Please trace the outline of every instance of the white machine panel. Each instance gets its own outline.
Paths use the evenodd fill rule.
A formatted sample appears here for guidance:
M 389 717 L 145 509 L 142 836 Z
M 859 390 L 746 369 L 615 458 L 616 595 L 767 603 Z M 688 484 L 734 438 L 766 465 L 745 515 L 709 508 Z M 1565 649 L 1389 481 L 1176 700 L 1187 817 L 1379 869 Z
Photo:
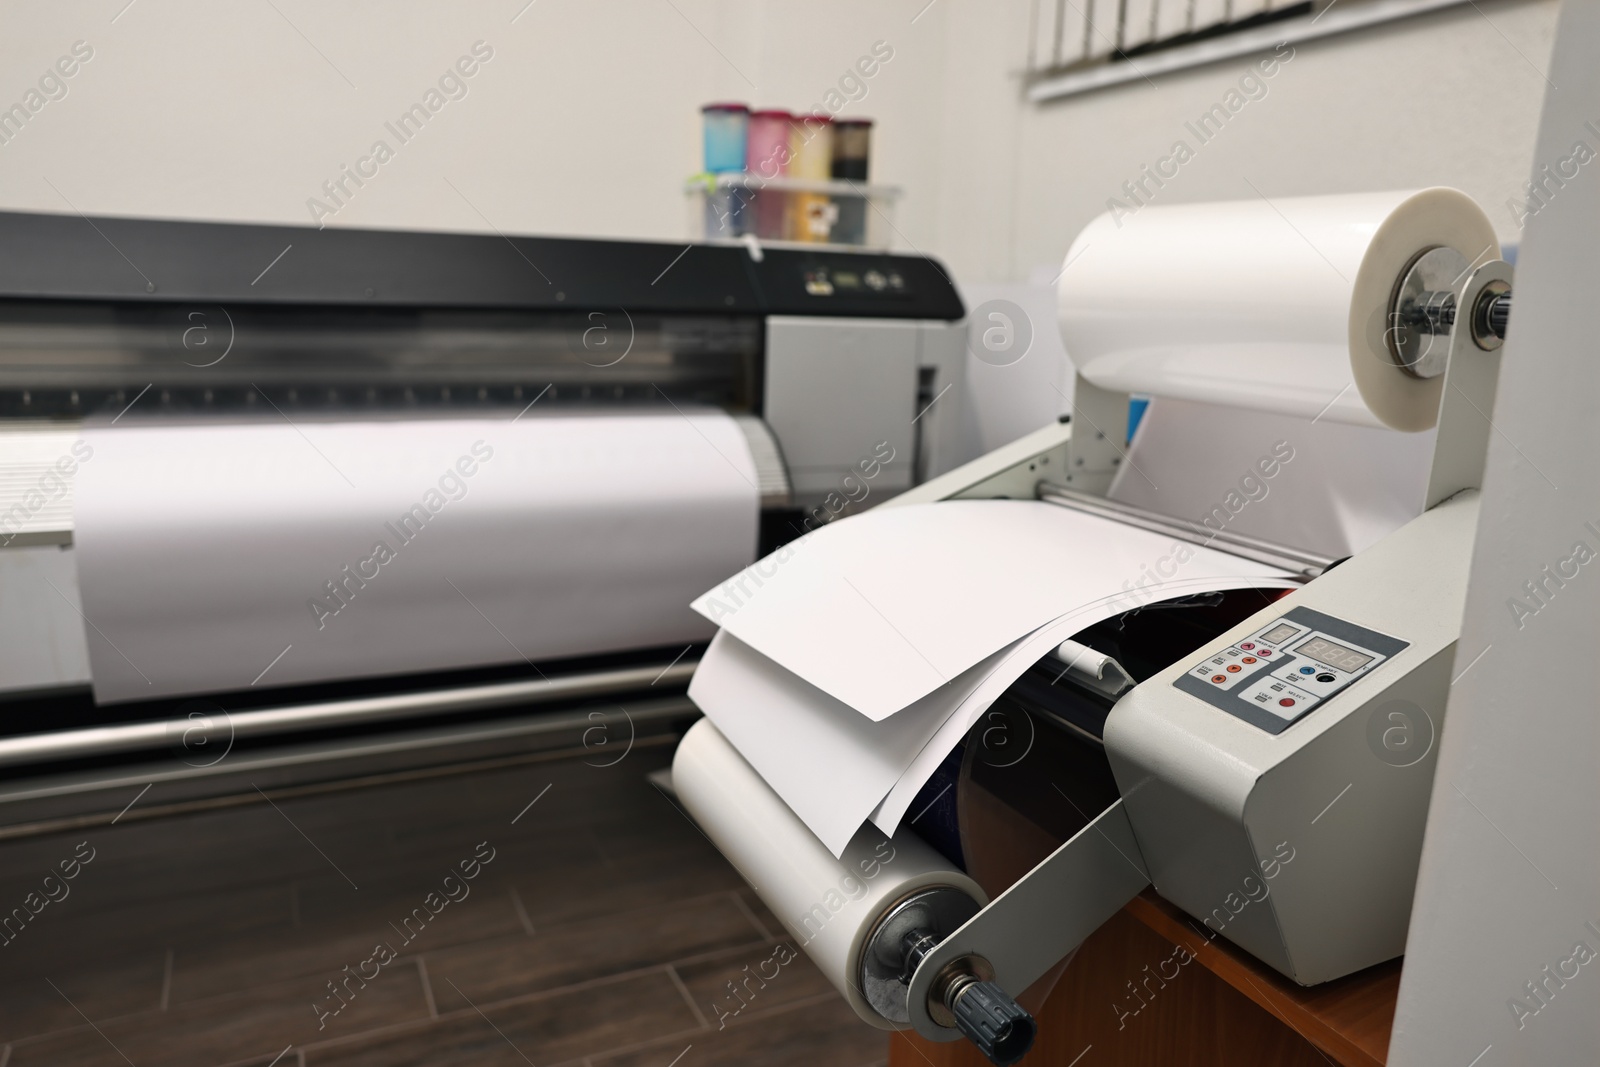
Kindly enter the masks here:
M 1477 511 L 1475 492 L 1440 504 L 1380 543 L 1324 574 L 1213 643 L 1149 678 L 1117 703 L 1105 725 L 1106 748 L 1156 891 L 1225 937 L 1304 985 L 1326 981 L 1401 954 L 1413 888 L 1459 616 Z

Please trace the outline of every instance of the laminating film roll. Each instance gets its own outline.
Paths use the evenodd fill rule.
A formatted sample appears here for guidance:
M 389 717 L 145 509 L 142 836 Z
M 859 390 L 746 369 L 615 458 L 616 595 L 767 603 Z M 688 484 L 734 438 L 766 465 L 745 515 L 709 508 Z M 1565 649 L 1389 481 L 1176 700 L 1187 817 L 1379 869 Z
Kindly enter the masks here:
M 1436 422 L 1443 377 L 1414 378 L 1398 367 L 1385 335 L 1392 325 L 1391 302 L 1401 279 L 1420 255 L 1439 246 L 1452 248 L 1473 265 L 1498 257 L 1499 247 L 1489 220 L 1474 200 L 1453 188 L 1151 207 L 1101 215 L 1080 233 L 1068 253 L 1059 291 L 1060 326 L 1069 356 L 1084 379 L 1103 388 L 1412 431 L 1428 430 Z
M 673 787 L 685 808 L 715 845 L 728 858 L 862 1019 L 882 1029 L 902 1028 L 907 1023 L 887 1018 L 867 999 L 877 993 L 862 988 L 861 962 L 875 927 L 898 903 L 919 892 L 941 886 L 956 890 L 980 906 L 989 900 L 980 887 L 908 830 L 889 837 L 865 826 L 837 860 L 708 720 L 702 719 L 689 730 L 677 748 L 672 770 Z

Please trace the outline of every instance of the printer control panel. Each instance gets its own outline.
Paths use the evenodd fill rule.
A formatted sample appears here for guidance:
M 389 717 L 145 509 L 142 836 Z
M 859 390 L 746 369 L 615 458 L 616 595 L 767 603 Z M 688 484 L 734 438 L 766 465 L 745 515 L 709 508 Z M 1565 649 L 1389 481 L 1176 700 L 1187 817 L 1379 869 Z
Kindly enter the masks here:
M 912 295 L 912 291 L 903 271 L 898 267 L 885 261 L 876 261 L 859 256 L 839 257 L 830 261 L 812 259 L 801 266 L 805 292 L 812 297 L 835 297 L 897 298 Z
M 1410 644 L 1304 607 L 1297 607 L 1250 635 L 1193 665 L 1173 683 L 1176 687 L 1272 734 L 1280 733 L 1331 697 L 1377 668 Z

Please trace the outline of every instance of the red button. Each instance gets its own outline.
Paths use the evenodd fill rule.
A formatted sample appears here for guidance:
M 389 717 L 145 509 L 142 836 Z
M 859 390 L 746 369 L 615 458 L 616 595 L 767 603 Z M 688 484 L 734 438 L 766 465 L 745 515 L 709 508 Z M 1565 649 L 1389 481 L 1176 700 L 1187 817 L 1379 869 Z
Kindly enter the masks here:
M 1285 697 L 1280 699 L 1279 704 L 1284 707 L 1292 707 L 1296 703 L 1294 699 Z
M 1256 657 L 1247 655 L 1242 658 L 1242 663 L 1253 663 L 1257 662 Z
M 1237 664 L 1229 664 L 1226 669 L 1230 673 L 1238 673 L 1242 668 Z
M 1261 648 L 1259 651 L 1259 655 L 1264 657 L 1269 656 L 1273 654 L 1272 650 L 1268 648 Z
M 1217 674 L 1210 679 L 1215 683 L 1222 683 L 1226 681 L 1225 675 Z
M 1243 642 L 1239 647 L 1246 650 L 1252 650 L 1257 646 L 1252 642 Z

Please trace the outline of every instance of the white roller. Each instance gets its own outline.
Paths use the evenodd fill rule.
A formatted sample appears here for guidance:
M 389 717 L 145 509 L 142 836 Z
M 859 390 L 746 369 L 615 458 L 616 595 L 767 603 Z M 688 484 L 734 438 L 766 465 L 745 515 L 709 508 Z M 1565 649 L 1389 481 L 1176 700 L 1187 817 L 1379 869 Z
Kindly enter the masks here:
M 1443 377 L 1421 380 L 1407 376 L 1389 358 L 1384 335 L 1394 288 L 1417 256 L 1433 247 L 1450 246 L 1474 264 L 1498 257 L 1500 250 L 1489 220 L 1473 199 L 1451 188 L 1152 207 L 1100 215 L 1080 233 L 1069 252 L 1059 288 L 1060 326 L 1069 356 L 1085 380 L 1108 390 L 1156 395 L 1411 431 L 1425 430 L 1435 423 Z
M 1109 696 L 1114 697 L 1133 687 L 1137 683 L 1116 659 L 1077 641 L 1070 639 L 1060 642 L 1054 654 L 1076 678 L 1085 684 Z
M 960 890 L 982 905 L 988 899 L 979 886 L 909 831 L 888 838 L 867 825 L 837 860 L 714 727 L 704 718 L 689 730 L 677 749 L 672 770 L 676 795 L 709 838 L 733 864 L 862 1019 L 882 1029 L 898 1028 L 873 1010 L 858 987 L 860 955 L 878 919 L 896 903 L 915 891 L 941 885 Z

